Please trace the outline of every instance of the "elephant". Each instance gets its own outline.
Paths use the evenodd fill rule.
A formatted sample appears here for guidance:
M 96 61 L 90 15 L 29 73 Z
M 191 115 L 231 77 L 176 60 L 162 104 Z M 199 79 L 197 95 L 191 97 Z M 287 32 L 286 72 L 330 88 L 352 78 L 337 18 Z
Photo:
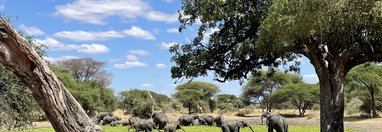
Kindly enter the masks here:
M 267 119 L 266 122 L 266 123 L 268 127 L 268 132 L 273 132 L 273 130 L 276 130 L 276 132 L 288 132 L 288 125 L 284 117 L 280 115 L 271 113 L 270 112 L 267 112 L 263 113 L 261 117 Z
M 180 117 L 179 118 L 177 122 L 178 123 L 182 126 L 184 126 L 195 125 L 194 120 L 198 119 L 198 115 L 195 113 L 191 113 L 193 114 L 185 115 L 184 115 Z
M 128 119 L 128 123 L 130 126 L 136 123 L 140 120 L 140 118 L 135 116 L 133 116 Z
M 106 116 L 103 118 L 103 122 L 102 125 L 106 125 L 116 121 L 118 121 L 122 119 L 120 117 L 112 116 Z
M 101 122 L 105 116 L 112 116 L 112 113 L 110 112 L 100 112 L 102 113 L 98 113 L 96 116 L 96 120 L 95 123 L 99 125 L 100 125 L 103 123 Z
M 116 126 L 122 124 L 119 122 L 114 122 L 116 121 L 112 122 L 108 125 L 115 127 L 113 126 Z
M 198 115 L 198 120 L 200 125 L 203 125 L 212 126 L 214 122 L 214 117 L 211 115 L 200 115 L 199 117 Z
M 214 118 L 214 122 L 217 127 L 221 127 L 224 119 L 222 116 L 217 116 Z
M 151 120 L 145 119 L 141 119 L 143 120 L 140 120 L 136 123 L 131 125 L 128 129 L 128 132 L 129 132 L 131 128 L 134 128 L 136 132 L 144 131 L 146 132 L 150 132 L 154 129 L 155 129 L 159 130 L 157 131 L 160 132 L 159 129 L 156 128 L 155 123 Z
M 223 132 L 240 132 L 240 128 L 248 127 L 250 128 L 252 132 L 254 132 L 254 130 L 252 128 L 247 122 L 243 121 L 238 121 L 234 120 L 236 121 L 224 121 L 221 127 L 222 131 Z
M 126 126 L 130 125 L 128 121 L 124 121 L 119 123 L 123 124 L 122 125 L 122 126 Z
M 176 132 L 176 130 L 180 129 L 184 132 L 187 132 L 179 125 L 181 124 L 177 123 L 176 126 L 172 125 L 166 125 L 164 128 L 164 132 Z
M 161 112 L 156 112 L 154 113 L 153 113 L 152 117 L 153 121 L 158 129 L 163 129 L 166 125 L 167 124 L 169 123 L 169 119 L 167 115 L 165 113 Z

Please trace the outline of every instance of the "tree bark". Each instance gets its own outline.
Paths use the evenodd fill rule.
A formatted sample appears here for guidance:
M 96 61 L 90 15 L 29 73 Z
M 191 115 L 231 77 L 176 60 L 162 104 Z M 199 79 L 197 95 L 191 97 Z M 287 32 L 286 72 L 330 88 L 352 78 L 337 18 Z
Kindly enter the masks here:
M 16 74 L 29 88 L 32 92 L 33 97 L 34 97 L 49 119 L 56 132 L 88 132 L 103 131 L 98 126 L 94 125 L 80 105 L 50 69 L 46 63 L 33 49 L 31 44 L 12 28 L 13 27 L 2 18 L 0 18 L 0 24 L 1 28 L 0 33 L 0 63 L 4 65 L 9 70 Z
M 379 116 L 377 112 L 376 113 L 375 102 L 375 96 L 373 88 L 369 88 L 369 91 L 371 95 L 371 101 L 372 113 L 371 118 L 374 118 Z
M 344 132 L 343 114 L 344 110 L 344 91 L 343 86 L 344 76 L 344 67 L 335 64 L 342 64 L 340 63 L 335 63 L 333 64 L 329 62 L 328 66 L 325 66 L 325 61 L 323 64 L 315 65 L 314 66 L 319 79 L 320 89 L 320 126 L 321 132 Z

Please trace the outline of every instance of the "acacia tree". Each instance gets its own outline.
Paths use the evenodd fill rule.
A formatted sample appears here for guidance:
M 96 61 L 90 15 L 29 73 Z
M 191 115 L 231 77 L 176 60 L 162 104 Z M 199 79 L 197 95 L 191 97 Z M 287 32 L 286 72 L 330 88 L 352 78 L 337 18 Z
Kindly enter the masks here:
M 364 102 L 365 107 L 366 106 L 371 106 L 369 112 L 370 110 L 370 117 L 374 118 L 379 116 L 376 110 L 376 103 L 375 96 L 380 93 L 380 91 L 382 84 L 381 79 L 382 81 L 382 66 L 381 66 L 374 64 L 367 63 L 362 65 L 357 66 L 350 71 L 346 77 L 346 85 L 350 88 L 349 92 L 357 90 L 361 91 L 361 89 L 366 89 L 369 93 L 369 99 L 371 101 Z M 366 103 L 370 102 L 370 104 Z
M 320 122 L 321 131 L 344 131 L 343 123 L 344 101 L 344 89 L 343 84 L 345 76 L 352 67 L 363 63 L 373 61 L 382 61 L 382 48 L 381 44 L 382 34 L 382 6 L 380 1 L 376 0 L 301 0 L 297 1 L 283 0 L 219 0 L 209 1 L 183 0 L 179 18 L 181 24 L 180 31 L 186 27 L 200 20 L 201 23 L 198 34 L 190 43 L 181 46 L 179 45 L 173 46 L 170 50 L 174 55 L 171 60 L 177 64 L 171 68 L 172 78 L 190 78 L 207 75 L 207 70 L 212 70 L 217 80 L 224 82 L 229 80 L 246 79 L 248 73 L 256 74 L 264 65 L 272 69 L 281 65 L 287 65 L 291 62 L 296 62 L 285 69 L 298 71 L 299 62 L 295 60 L 303 55 L 309 59 L 318 76 L 320 84 Z M 203 43 L 204 34 L 212 28 L 218 28 L 217 32 L 212 33 L 207 43 Z
M 59 132 L 75 131 L 103 131 L 99 127 L 93 124 L 80 105 L 69 92 L 48 67 L 46 63 L 32 47 L 29 41 L 23 38 L 18 32 L 14 30 L 12 26 L 0 17 L 0 63 L 4 65 L 5 68 L 13 72 L 31 90 L 33 96 L 36 100 L 38 104 L 46 114 L 54 129 Z
M 299 110 L 299 116 L 303 117 L 305 114 L 306 110 L 312 107 L 314 103 L 318 103 L 319 99 L 319 90 L 318 85 L 312 84 L 298 83 L 300 84 L 293 84 L 287 85 L 277 90 L 273 93 L 270 96 L 270 98 L 271 102 L 275 102 L 280 103 L 289 102 Z
M 243 87 L 242 94 L 241 96 L 248 102 L 261 104 L 260 105 L 261 107 L 264 112 L 264 106 L 263 108 L 264 104 L 267 111 L 271 112 L 272 108 L 272 101 L 269 100 L 269 97 L 273 92 L 287 84 L 296 83 L 301 83 L 302 79 L 296 74 L 282 73 L 284 72 L 277 71 L 272 75 L 268 75 L 267 71 L 262 71 L 259 75 L 251 77 L 247 84 Z
M 193 109 L 195 109 L 199 104 L 202 107 L 206 108 L 211 109 L 212 98 L 219 90 L 219 89 L 216 85 L 209 83 L 205 82 L 193 81 L 194 82 L 190 82 L 179 85 L 176 87 L 176 91 L 174 95 L 174 97 L 180 101 L 183 105 L 184 107 L 188 108 L 188 112 L 191 113 Z

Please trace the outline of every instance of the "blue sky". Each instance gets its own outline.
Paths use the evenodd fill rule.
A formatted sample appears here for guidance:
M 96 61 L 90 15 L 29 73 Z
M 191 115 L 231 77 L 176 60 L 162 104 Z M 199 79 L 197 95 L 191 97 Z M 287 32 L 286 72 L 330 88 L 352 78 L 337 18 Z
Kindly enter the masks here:
M 185 43 L 191 40 L 196 34 L 197 24 L 193 27 L 189 27 L 181 33 L 176 31 L 180 25 L 177 19 L 177 12 L 181 6 L 180 0 L 76 0 L 72 1 L 68 0 L 0 0 L 0 10 L 3 16 L 7 16 L 18 17 L 17 21 L 12 22 L 13 26 L 17 29 L 34 36 L 37 41 L 47 46 L 48 55 L 47 59 L 54 61 L 75 58 L 89 57 L 99 61 L 107 62 L 107 71 L 112 74 L 112 82 L 110 86 L 116 93 L 134 88 L 145 89 L 151 90 L 158 93 L 169 95 L 173 94 L 176 84 L 174 84 L 175 80 L 171 79 L 170 69 L 173 64 L 170 60 L 171 55 L 168 51 L 168 47 L 176 43 Z M 208 77 L 198 78 L 195 80 L 210 82 L 215 84 L 221 88 L 221 93 L 225 93 L 239 95 L 241 91 L 241 87 L 238 81 L 233 81 L 225 83 L 220 83 L 213 80 L 212 76 Z M 316 83 L 318 80 L 313 68 L 306 58 L 302 58 L 301 75 L 306 83 Z

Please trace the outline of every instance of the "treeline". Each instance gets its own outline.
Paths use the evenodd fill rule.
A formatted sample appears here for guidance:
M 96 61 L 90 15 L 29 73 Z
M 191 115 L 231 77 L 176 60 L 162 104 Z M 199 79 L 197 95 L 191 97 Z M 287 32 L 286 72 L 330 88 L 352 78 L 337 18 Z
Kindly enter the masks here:
M 300 116 L 304 116 L 306 111 L 309 109 L 319 110 L 319 86 L 316 84 L 308 84 L 304 83 L 299 75 L 277 71 L 270 75 L 268 71 L 263 71 L 257 75 L 249 78 L 248 82 L 244 85 L 240 96 L 229 94 L 219 94 L 219 87 L 211 83 L 194 81 L 178 85 L 175 92 L 171 97 L 151 91 L 139 89 L 132 89 L 115 94 L 113 90 L 108 87 L 111 79 L 111 74 L 105 71 L 106 63 L 97 61 L 89 58 L 77 58 L 58 62 L 50 65 L 51 68 L 85 110 L 89 116 L 93 116 L 98 112 L 112 112 L 118 108 L 123 110 L 125 114 L 148 117 L 155 111 L 172 112 L 176 112 L 185 111 L 189 113 L 197 112 L 202 113 L 219 112 L 217 113 L 236 112 L 239 117 L 250 113 L 256 108 L 266 111 L 272 111 L 272 109 L 298 109 Z M 381 91 L 382 81 L 382 65 L 372 63 L 368 63 L 356 67 L 350 71 L 345 80 L 345 97 L 346 107 L 345 111 L 349 114 L 360 113 L 365 116 L 370 117 L 378 117 L 378 111 L 382 111 L 382 96 Z M 21 83 L 17 77 L 10 72 L 6 70 L 1 65 L 0 70 L 1 75 L 0 80 L 0 104 L 1 115 L 0 126 L 5 127 L 9 129 L 20 128 L 30 125 L 33 121 L 44 120 L 44 114 L 32 97 L 30 91 Z

